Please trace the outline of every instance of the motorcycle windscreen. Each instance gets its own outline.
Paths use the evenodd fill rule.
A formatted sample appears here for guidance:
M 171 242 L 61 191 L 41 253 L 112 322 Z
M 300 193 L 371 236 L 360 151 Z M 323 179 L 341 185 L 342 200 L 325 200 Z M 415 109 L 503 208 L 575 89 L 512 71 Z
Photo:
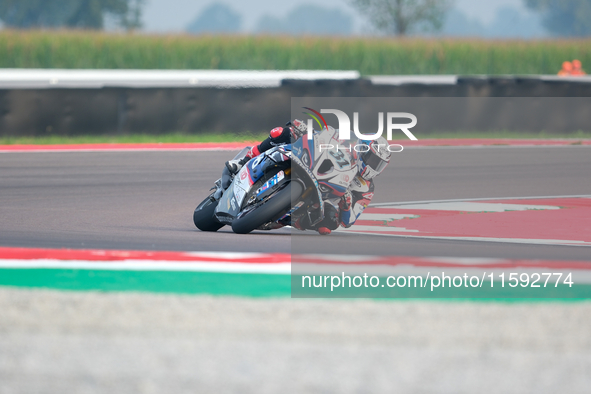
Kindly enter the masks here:
M 245 147 L 232 159 L 235 160 L 236 160 L 244 158 L 249 151 L 250 151 L 251 147 L 249 146 Z

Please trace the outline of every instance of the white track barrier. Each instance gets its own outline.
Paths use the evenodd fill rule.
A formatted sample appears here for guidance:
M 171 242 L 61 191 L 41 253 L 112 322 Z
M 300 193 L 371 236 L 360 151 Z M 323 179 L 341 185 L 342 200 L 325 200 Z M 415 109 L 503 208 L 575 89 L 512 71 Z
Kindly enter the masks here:
M 0 88 L 9 89 L 72 88 L 133 87 L 142 88 L 157 87 L 212 87 L 231 88 L 254 87 L 260 88 L 280 86 L 283 79 L 309 80 L 353 80 L 361 78 L 358 71 L 313 71 L 305 70 L 283 71 L 216 70 L 128 70 L 36 69 L 0 69 Z

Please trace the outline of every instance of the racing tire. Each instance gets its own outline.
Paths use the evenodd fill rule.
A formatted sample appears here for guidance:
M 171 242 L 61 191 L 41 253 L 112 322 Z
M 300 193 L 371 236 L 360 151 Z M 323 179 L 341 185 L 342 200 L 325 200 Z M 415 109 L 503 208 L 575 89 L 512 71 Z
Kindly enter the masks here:
M 293 195 L 294 200 L 300 196 L 304 190 L 303 186 L 298 182 L 290 182 L 290 185 L 280 190 L 268 200 L 243 216 L 233 221 L 232 225 L 232 229 L 235 233 L 242 234 L 247 234 L 263 225 L 264 224 L 278 219 L 290 210 Z
M 225 225 L 218 222 L 214 216 L 215 210 L 220 200 L 212 201 L 210 197 L 208 197 L 195 209 L 193 217 L 194 223 L 197 228 L 202 231 L 211 232 L 216 232 Z

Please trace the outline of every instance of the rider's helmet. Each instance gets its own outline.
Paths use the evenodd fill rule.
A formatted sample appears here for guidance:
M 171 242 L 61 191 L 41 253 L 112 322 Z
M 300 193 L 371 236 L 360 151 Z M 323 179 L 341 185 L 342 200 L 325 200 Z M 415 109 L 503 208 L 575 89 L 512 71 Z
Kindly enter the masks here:
M 289 128 L 291 132 L 291 136 L 293 140 L 296 140 L 303 136 L 303 135 L 307 133 L 307 125 L 303 121 L 296 119 L 294 119 L 294 120 L 287 123 L 285 127 Z
M 389 144 L 383 136 L 375 140 L 360 140 L 359 145 L 365 145 L 365 147 L 358 147 L 359 169 L 359 173 L 363 179 L 370 180 L 379 175 L 386 167 L 390 163 L 391 153 L 388 149 Z

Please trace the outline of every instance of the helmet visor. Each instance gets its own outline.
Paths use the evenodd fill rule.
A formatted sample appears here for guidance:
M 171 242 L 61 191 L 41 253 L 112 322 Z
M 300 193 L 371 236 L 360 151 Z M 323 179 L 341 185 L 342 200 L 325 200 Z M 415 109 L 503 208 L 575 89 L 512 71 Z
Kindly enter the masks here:
M 379 173 L 381 173 L 386 167 L 388 163 L 371 151 L 367 151 L 369 152 L 365 152 L 361 155 L 362 159 L 366 166 L 368 166 Z

